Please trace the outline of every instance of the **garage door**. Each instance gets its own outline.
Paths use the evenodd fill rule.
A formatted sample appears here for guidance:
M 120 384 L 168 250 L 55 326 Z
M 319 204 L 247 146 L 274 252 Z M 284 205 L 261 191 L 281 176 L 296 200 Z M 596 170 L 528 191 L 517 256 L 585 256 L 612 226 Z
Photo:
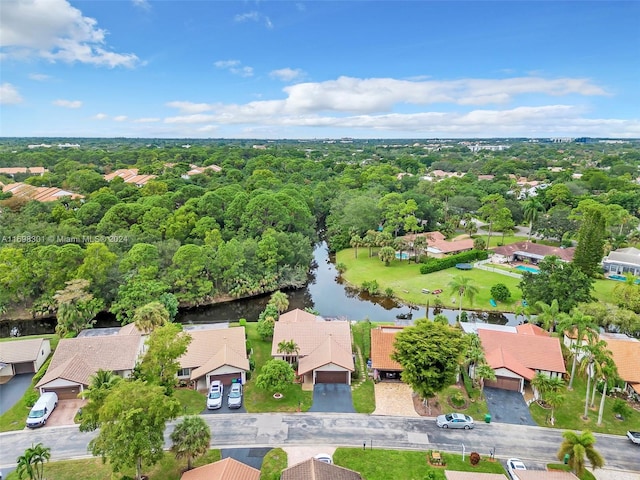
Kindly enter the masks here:
M 520 391 L 520 386 L 521 380 L 516 378 L 497 376 L 495 381 L 485 380 L 485 387 L 491 387 L 514 391 Z
M 221 381 L 223 385 L 227 386 L 231 384 L 234 379 L 238 379 L 242 377 L 239 373 L 235 373 L 233 374 L 211 375 L 210 378 L 210 382 L 216 381 L 217 380 Z
M 46 389 L 43 391 L 53 392 L 57 393 L 59 400 L 72 399 L 79 399 L 78 394 L 80 391 L 79 385 L 74 387 L 63 387 Z
M 321 371 L 317 371 L 316 374 L 316 383 L 340 383 L 344 384 L 348 383 L 348 372 Z
M 13 365 L 15 374 L 35 373 L 34 372 L 34 366 L 33 362 L 25 362 L 21 363 L 17 363 Z

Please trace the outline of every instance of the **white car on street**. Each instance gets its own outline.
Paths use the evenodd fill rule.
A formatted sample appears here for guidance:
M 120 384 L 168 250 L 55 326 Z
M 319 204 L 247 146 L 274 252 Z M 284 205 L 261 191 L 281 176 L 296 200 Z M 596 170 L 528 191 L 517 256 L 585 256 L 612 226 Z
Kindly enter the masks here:
M 514 458 L 510 458 L 507 462 L 507 469 L 510 476 L 512 480 L 520 480 L 517 474 L 520 471 L 526 470 L 526 466 L 520 459 Z

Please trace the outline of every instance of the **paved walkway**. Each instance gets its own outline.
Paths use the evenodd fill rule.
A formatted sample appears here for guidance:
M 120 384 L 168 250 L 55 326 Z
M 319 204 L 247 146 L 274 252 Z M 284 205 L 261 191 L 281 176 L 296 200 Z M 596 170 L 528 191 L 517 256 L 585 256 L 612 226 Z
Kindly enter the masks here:
M 640 472 L 635 472 L 619 470 L 609 469 L 603 468 L 605 469 L 596 469 L 591 471 L 597 480 L 640 480 Z
M 400 382 L 380 382 L 375 385 L 376 410 L 371 414 L 378 415 L 414 417 L 419 417 L 414 407 L 411 388 L 407 384 Z
M 289 467 L 307 460 L 320 453 L 326 453 L 333 457 L 336 448 L 335 446 L 319 445 L 314 446 L 292 447 L 283 447 L 283 450 L 287 453 L 288 465 Z

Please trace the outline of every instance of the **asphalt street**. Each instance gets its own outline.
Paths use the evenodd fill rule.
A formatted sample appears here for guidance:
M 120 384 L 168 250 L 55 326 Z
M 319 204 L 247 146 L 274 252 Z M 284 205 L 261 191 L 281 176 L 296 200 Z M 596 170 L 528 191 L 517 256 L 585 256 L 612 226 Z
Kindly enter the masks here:
M 236 448 L 311 445 L 353 446 L 362 447 L 363 443 L 374 448 L 409 449 L 437 449 L 453 452 L 462 452 L 463 444 L 466 452 L 476 451 L 485 456 L 494 448 L 497 458 L 519 457 L 526 462 L 556 461 L 555 453 L 561 442 L 561 431 L 542 427 L 493 423 L 479 423 L 474 430 L 441 430 L 435 424 L 434 418 L 386 417 L 360 414 L 302 413 L 287 414 L 277 413 L 260 414 L 223 414 L 202 416 L 212 430 L 212 445 L 221 448 Z M 52 460 L 68 459 L 88 456 L 87 445 L 95 433 L 81 433 L 76 426 L 62 427 L 47 427 L 31 431 L 6 432 L 0 434 L 0 469 L 15 465 L 15 460 L 30 444 L 40 442 L 51 448 Z M 640 472 L 640 450 L 624 436 L 596 435 L 598 449 L 606 459 L 607 467 Z M 165 437 L 167 449 L 170 445 L 169 435 L 173 427 L 173 423 L 168 426 Z

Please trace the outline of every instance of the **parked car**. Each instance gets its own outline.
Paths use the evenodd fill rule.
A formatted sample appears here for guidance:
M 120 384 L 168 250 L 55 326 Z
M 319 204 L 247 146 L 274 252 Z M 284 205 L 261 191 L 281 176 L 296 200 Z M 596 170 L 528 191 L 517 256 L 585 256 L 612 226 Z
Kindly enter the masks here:
M 439 415 L 436 419 L 437 426 L 443 428 L 460 428 L 469 429 L 474 428 L 474 420 L 470 416 L 459 413 L 450 413 L 443 415 Z
M 517 473 L 518 471 L 522 471 L 526 470 L 526 466 L 520 459 L 514 458 L 510 458 L 507 462 L 507 469 L 510 476 L 512 480 L 519 480 Z
M 211 410 L 218 409 L 222 407 L 223 399 L 223 392 L 224 388 L 221 381 L 214 381 L 211 385 L 209 393 L 207 399 L 207 409 Z
M 31 409 L 26 422 L 26 426 L 30 428 L 35 428 L 43 426 L 57 405 L 58 401 L 58 395 L 54 392 L 44 392 L 38 399 Z
M 242 384 L 238 383 L 233 383 L 230 388 L 228 396 L 228 406 L 230 409 L 235 408 L 240 408 L 242 405 Z
M 627 432 L 627 437 L 634 443 L 640 445 L 640 432 L 630 431 Z
M 316 455 L 313 457 L 319 461 L 329 464 L 333 464 L 332 456 L 326 453 L 320 453 Z

